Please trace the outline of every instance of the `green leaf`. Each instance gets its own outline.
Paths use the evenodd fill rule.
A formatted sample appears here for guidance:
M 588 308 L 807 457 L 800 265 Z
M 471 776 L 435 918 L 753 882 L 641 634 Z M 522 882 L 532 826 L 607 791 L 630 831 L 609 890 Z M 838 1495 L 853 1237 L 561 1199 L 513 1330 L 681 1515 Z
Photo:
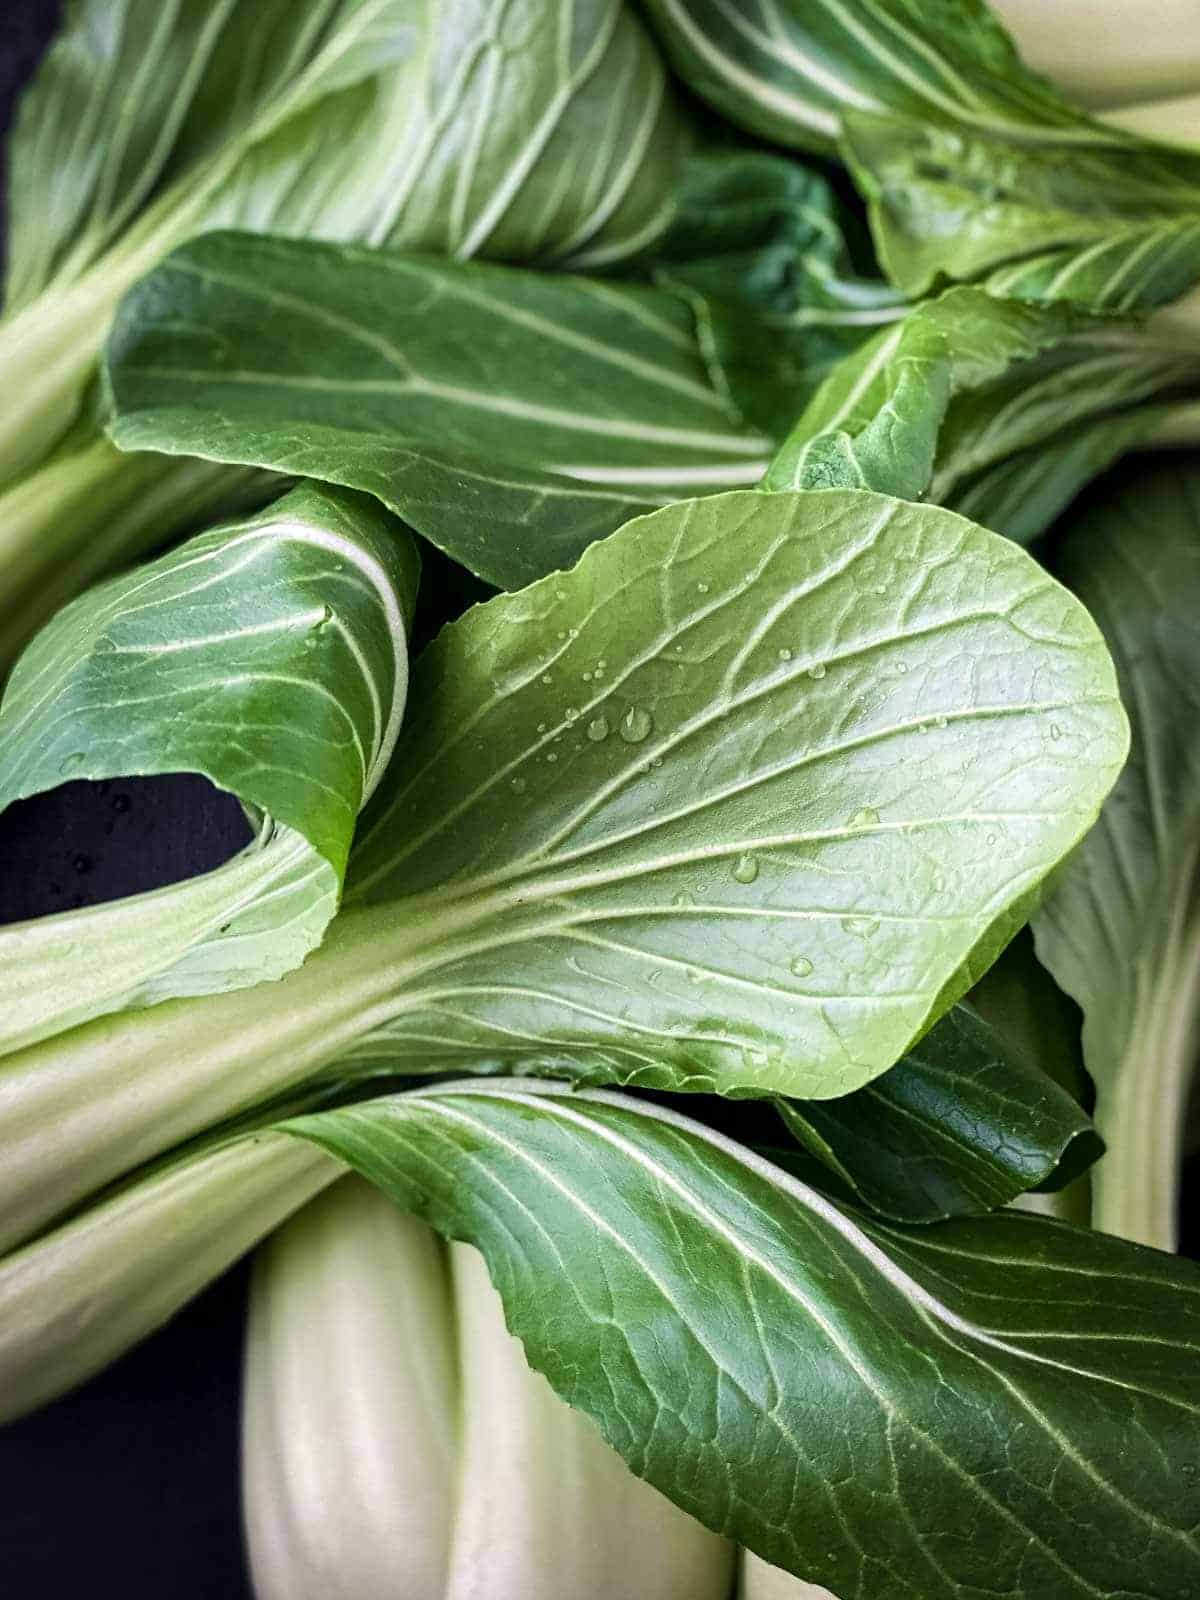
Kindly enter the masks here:
M 742 424 L 731 401 L 709 381 L 688 309 L 664 290 L 315 244 L 224 234 L 197 240 L 170 257 L 127 298 L 114 331 L 107 360 L 117 444 L 298 472 L 370 491 L 470 570 L 502 587 L 516 587 L 576 559 L 585 547 L 644 509 L 700 491 L 756 482 L 770 455 L 771 443 Z
M 978 280 L 995 293 L 1032 300 L 1067 300 L 1084 306 L 1122 311 L 1165 304 L 1180 297 L 1200 276 L 1200 154 L 1156 145 L 1078 117 L 1077 128 L 1054 140 L 1037 127 L 991 131 L 938 126 L 894 117 L 853 114 L 844 123 L 843 152 L 868 203 L 880 259 L 889 276 L 908 296 L 920 296 L 946 279 Z
M 673 225 L 655 253 L 657 281 L 687 295 L 695 309 L 705 351 L 720 383 L 727 387 L 746 416 L 769 433 L 778 433 L 797 413 L 837 361 L 906 309 L 901 295 L 881 280 L 858 275 L 851 263 L 846 236 L 849 219 L 843 214 L 825 177 L 785 157 L 761 151 L 737 151 L 695 156 L 686 164 Z
M 667 203 L 682 145 L 682 126 L 656 52 L 630 8 L 616 0 L 584 0 L 567 13 L 550 0 L 475 5 L 453 0 L 182 0 L 165 7 L 156 0 L 78 0 L 21 106 L 12 146 L 8 307 L 18 306 L 52 282 L 71 281 L 117 243 L 119 256 L 161 254 L 190 232 L 213 225 L 422 248 L 462 257 L 483 253 L 514 259 L 589 253 L 610 260 L 639 247 L 670 218 Z
M 853 1199 L 894 1220 L 918 1223 L 996 1209 L 1028 1190 L 1067 1183 L 1102 1153 L 1103 1147 L 1078 1103 L 1046 1073 L 1020 1059 L 970 1007 L 960 1004 L 952 1008 L 894 1067 L 850 1096 L 826 1101 L 779 1101 L 779 1110 L 792 1134 L 845 1185 Z
M 1194 1591 L 1200 1579 L 1194 1508 L 1200 1453 L 1200 1278 L 1197 1267 L 1087 1231 L 1015 1213 L 909 1231 L 862 1219 L 729 1140 L 665 1108 L 609 1094 L 507 1082 L 449 1084 L 304 1118 L 287 1125 L 348 1162 L 447 1236 L 481 1249 L 527 1357 L 569 1403 L 588 1413 L 635 1470 L 696 1517 L 779 1565 L 862 1600 L 959 1600 L 967 1593 L 1019 1593 L 1026 1600 L 1135 1600 Z
M 1024 543 L 1038 536 L 1094 473 L 1153 429 L 1171 396 L 1193 392 L 1200 377 L 1200 363 L 1180 338 L 1107 317 L 1089 317 L 1070 308 L 1002 300 L 980 290 L 961 286 L 919 306 L 837 365 L 815 395 L 770 466 L 764 488 L 865 487 L 949 506 Z
M 133 1164 L 336 1061 L 360 1071 L 511 1070 L 697 1091 L 830 1097 L 852 1091 L 890 1067 L 1015 933 L 1042 878 L 1089 827 L 1124 757 L 1126 731 L 1109 662 L 1087 614 L 1019 548 L 946 512 L 851 490 L 769 495 L 748 491 L 662 509 L 590 549 L 576 568 L 477 607 L 444 631 L 417 664 L 390 777 L 363 818 L 347 878 L 347 907 L 301 972 L 273 985 L 101 1020 L 12 1056 L 0 1071 L 0 1234 L 23 1238 Z
M 836 154 L 843 117 L 850 110 L 902 113 L 915 119 L 975 123 L 1024 134 L 1024 123 L 1036 114 L 1069 123 L 1071 115 L 1046 84 L 1022 68 L 1009 39 L 983 0 L 744 0 L 735 6 L 720 0 L 646 0 L 649 15 L 675 67 L 691 88 L 736 124 L 776 142 L 829 154 Z
M 1124 310 L 1173 301 L 1200 277 L 1200 153 L 1159 145 L 1089 118 L 1023 64 L 983 0 L 751 0 L 733 7 L 722 0 L 650 0 L 650 13 L 677 68 L 690 86 L 739 124 L 774 140 L 843 155 L 867 201 L 880 260 L 888 276 L 910 298 L 924 295 L 947 279 L 978 280 L 1004 295 Z
M 1170 1248 L 1176 1236 L 1180 1152 L 1196 1061 L 1196 1029 L 1200 1016 L 1200 767 L 1195 734 L 1200 694 L 1200 477 L 1191 465 L 1142 467 L 1102 486 L 1069 518 L 1061 554 L 1062 571 L 1093 611 L 1111 646 L 1133 727 L 1132 757 L 1093 830 L 1066 864 L 1036 924 L 1037 952 L 1084 1011 L 1084 1057 L 1096 1085 L 1096 1121 L 1110 1149 L 1093 1174 L 1094 1218 L 1097 1227 Z
M 240 798 L 255 828 L 252 843 L 220 869 L 169 888 L 0 929 L 0 1053 L 111 1010 L 256 983 L 292 969 L 319 942 L 337 904 L 356 817 L 383 774 L 398 736 L 407 682 L 406 616 L 414 600 L 418 567 L 411 541 L 370 499 L 302 486 L 255 518 L 205 533 L 150 565 L 94 589 L 63 611 L 35 640 L 14 671 L 0 710 L 0 807 L 79 778 L 100 779 L 193 771 Z

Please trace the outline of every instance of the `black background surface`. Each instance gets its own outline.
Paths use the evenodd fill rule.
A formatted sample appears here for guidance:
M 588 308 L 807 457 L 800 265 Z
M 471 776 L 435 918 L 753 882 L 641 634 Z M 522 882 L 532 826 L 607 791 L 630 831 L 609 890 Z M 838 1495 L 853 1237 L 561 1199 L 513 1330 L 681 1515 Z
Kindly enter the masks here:
M 58 1600 L 58 1596 L 121 1595 L 131 1600 L 249 1600 L 240 1536 L 237 1473 L 239 1368 L 246 1276 L 244 1266 L 226 1275 L 160 1332 L 76 1393 L 0 1431 L 0 1600 Z M 19 804 L 0 817 L 0 923 L 109 899 L 210 869 L 234 851 L 246 836 L 238 807 L 197 778 L 65 785 L 52 794 Z M 8 127 L 14 99 L 50 36 L 60 13 L 59 0 L 0 0 L 0 136 Z M 1185 1219 L 1185 1251 L 1200 1254 L 1200 1230 L 1192 1208 Z M 1188 1191 L 1200 1176 L 1196 1159 L 1190 1165 Z M 478 597 L 466 584 L 462 601 Z

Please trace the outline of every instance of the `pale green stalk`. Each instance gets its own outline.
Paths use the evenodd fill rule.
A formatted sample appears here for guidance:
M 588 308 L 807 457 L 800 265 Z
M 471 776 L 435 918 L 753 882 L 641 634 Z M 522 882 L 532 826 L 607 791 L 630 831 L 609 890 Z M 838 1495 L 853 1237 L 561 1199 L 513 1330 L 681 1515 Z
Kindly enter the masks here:
M 743 1551 L 741 1555 L 738 1600 L 838 1600 L 829 1590 L 794 1576 L 779 1568 L 769 1564 L 749 1551 Z
M 1011 34 L 1026 64 L 1054 80 L 1075 98 L 1094 109 L 1121 106 L 1175 94 L 1200 81 L 1200 10 L 1193 0 L 1156 0 L 1152 8 L 1142 0 L 989 0 L 994 11 Z
M 634 1475 L 588 1419 L 568 1407 L 526 1363 L 522 1347 L 507 1331 L 500 1299 L 490 1282 L 482 1257 L 471 1246 L 451 1245 L 462 1392 L 463 1442 L 446 1600 L 676 1600 L 726 1600 L 732 1580 L 733 1549 Z
M 445 1585 L 457 1440 L 457 1403 L 451 1310 L 444 1249 L 436 1235 L 359 1177 L 343 1177 L 263 1244 L 255 1260 L 247 1335 L 243 1397 L 242 1487 L 246 1540 L 257 1600 L 361 1600 L 376 1596 L 408 1600 L 442 1600 Z
M 249 1133 L 171 1163 L 125 1187 L 69 1222 L 0 1260 L 0 1422 L 11 1420 L 81 1383 L 160 1325 L 203 1287 L 345 1169 L 320 1149 L 282 1133 Z

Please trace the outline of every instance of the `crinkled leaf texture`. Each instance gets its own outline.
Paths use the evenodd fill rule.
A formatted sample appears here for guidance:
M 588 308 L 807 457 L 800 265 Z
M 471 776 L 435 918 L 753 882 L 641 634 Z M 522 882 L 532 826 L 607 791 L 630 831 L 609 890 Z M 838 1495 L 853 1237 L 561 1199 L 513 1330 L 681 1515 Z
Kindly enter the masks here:
M 346 1161 L 449 1237 L 469 1240 L 481 1250 L 530 1361 L 570 1403 L 589 1413 L 634 1469 L 699 1519 L 775 1563 L 862 1600 L 961 1600 L 964 1594 L 1020 1594 L 1024 1600 L 1156 1600 L 1200 1586 L 1197 1499 L 1200 1464 L 1200 1275 L 1194 1266 L 1090 1232 L 1013 1213 L 910 1232 L 865 1220 L 736 1144 L 668 1109 L 602 1092 L 572 1093 L 562 1085 L 464 1082 L 380 1099 L 287 1124 Z
M 708 376 L 690 313 L 677 296 L 647 287 L 245 235 L 218 235 L 195 241 L 170 257 L 126 298 L 109 346 L 108 375 L 115 413 L 111 434 L 123 449 L 149 449 L 297 472 L 370 491 L 469 569 L 501 587 L 516 587 L 576 559 L 585 547 L 638 513 L 670 500 L 758 481 L 774 446 L 742 422 L 734 403 Z
M 1096 1118 L 1111 1148 L 1094 1173 L 1094 1218 L 1098 1226 L 1167 1248 L 1175 1241 L 1182 1137 L 1196 1062 L 1196 1028 L 1200 1013 L 1200 756 L 1195 735 L 1200 703 L 1200 474 L 1189 464 L 1132 468 L 1116 483 L 1103 484 L 1073 512 L 1064 534 L 1061 570 L 1095 614 L 1113 652 L 1133 727 L 1132 756 L 1093 829 L 1064 868 L 1036 924 L 1037 952 L 1084 1011 L 1084 1055 L 1096 1085 Z
M 1194 392 L 1200 379 L 1200 361 L 1181 339 L 1115 318 L 1087 316 L 1064 305 L 1036 305 L 1003 299 L 972 287 L 958 287 L 916 307 L 834 368 L 799 419 L 763 479 L 763 488 L 865 487 L 949 506 L 1025 544 L 1042 533 L 1085 483 L 1120 453 L 1149 436 L 1169 401 Z
M 382 776 L 397 740 L 407 684 L 407 621 L 415 596 L 419 563 L 410 536 L 369 497 L 302 485 L 254 518 L 206 532 L 158 560 L 92 590 L 57 615 L 32 644 L 15 669 L 0 708 L 0 807 L 72 780 L 196 771 L 243 801 L 255 830 L 252 843 L 226 864 L 202 877 L 118 901 L 0 929 L 0 1053 L 111 1010 L 256 983 L 291 970 L 316 946 L 336 908 L 357 814 Z
M 1023 919 L 1042 879 L 1089 827 L 1124 758 L 1126 730 L 1110 663 L 1087 612 L 1018 547 L 945 511 L 853 490 L 768 495 L 745 491 L 661 509 L 591 548 L 574 569 L 486 603 L 445 629 L 417 664 L 396 756 L 360 827 L 347 877 L 347 906 L 302 970 L 279 983 L 94 1022 L 10 1057 L 0 1100 L 0 1235 L 21 1239 L 134 1164 L 334 1062 L 356 1071 L 506 1070 L 730 1094 L 837 1097 L 884 1073 L 995 957 Z
M 917 1223 L 990 1211 L 1033 1189 L 1062 1187 L 1098 1158 L 1104 1148 L 1076 1100 L 1050 1076 L 1022 1058 L 970 1006 L 961 1003 L 953 1007 L 894 1067 L 853 1094 L 839 1099 L 777 1102 L 785 1123 L 804 1149 L 843 1185 L 848 1198 L 894 1220 Z
M 859 275 L 852 263 L 846 233 L 849 221 L 825 176 L 792 159 L 764 151 L 738 150 L 695 155 L 685 165 L 673 224 L 654 254 L 656 280 L 688 296 L 696 312 L 702 346 L 718 382 L 730 391 L 747 418 L 770 434 L 782 432 L 841 356 L 861 345 L 880 325 L 893 322 L 907 309 L 903 297 L 882 279 Z

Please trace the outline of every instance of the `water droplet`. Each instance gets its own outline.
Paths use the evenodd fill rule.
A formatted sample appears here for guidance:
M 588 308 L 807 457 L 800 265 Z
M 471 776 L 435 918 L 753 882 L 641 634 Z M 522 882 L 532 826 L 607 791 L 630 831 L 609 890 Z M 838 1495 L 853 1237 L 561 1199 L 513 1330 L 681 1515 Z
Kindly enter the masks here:
M 689 967 L 686 972 L 687 980 L 691 983 L 698 984 L 704 980 L 704 973 L 698 969 L 693 967 Z
M 566 598 L 566 592 L 561 589 L 555 589 L 555 599 L 561 601 Z
M 994 846 L 998 841 L 998 835 L 994 832 L 993 832 L 986 835 L 986 843 L 990 846 Z
M 82 752 L 74 752 L 66 756 L 59 764 L 59 771 L 65 773 L 76 769 L 84 763 L 86 755 Z
M 545 732 L 547 728 L 547 723 L 543 721 L 537 724 L 536 732 L 540 734 Z
M 606 739 L 610 731 L 609 723 L 605 716 L 600 715 L 590 721 L 587 726 L 586 733 L 589 740 L 595 743 L 599 743 Z
M 521 794 L 527 789 L 527 781 L 518 775 L 511 780 L 511 787 L 514 793 Z
M 565 709 L 564 716 L 565 720 L 569 725 L 578 720 L 580 713 L 577 707 L 572 706 Z
M 909 667 L 905 661 L 901 660 L 896 665 L 896 670 L 899 675 L 903 675 L 907 674 Z
M 699 594 L 707 594 L 709 591 L 709 584 L 700 581 L 697 586 Z
M 619 725 L 620 736 L 627 743 L 636 744 L 642 742 L 650 733 L 652 726 L 651 714 L 642 707 L 630 706 L 624 714 Z
M 597 675 L 606 669 L 607 665 L 607 662 L 605 658 L 600 658 L 597 663 L 596 667 Z
M 935 718 L 935 726 L 940 730 L 946 728 L 948 724 L 948 718 L 944 715 L 940 715 Z
M 95 642 L 93 649 L 94 653 L 105 654 L 114 652 L 116 648 L 115 642 L 106 635 L 102 635 Z
M 585 671 L 582 675 L 582 680 L 589 683 L 592 679 L 592 673 L 589 671 Z
M 541 683 L 547 686 L 551 685 L 553 680 L 551 674 L 546 673 L 541 676 Z
M 694 906 L 695 902 L 693 896 L 685 892 L 680 892 L 673 897 L 671 904 L 678 908 L 684 908 Z
M 1050 733 L 1052 740 L 1058 741 L 1062 736 L 1062 728 L 1057 724 L 1051 724 Z
M 811 975 L 813 968 L 812 962 L 806 957 L 802 955 L 795 955 L 789 964 L 791 973 L 796 977 L 803 978 Z
M 72 857 L 72 867 L 76 873 L 82 875 L 91 871 L 94 864 L 91 856 L 83 853 L 78 853 Z
M 928 733 L 930 725 L 924 722 L 917 725 L 917 734 L 924 735 Z
M 565 640 L 567 636 L 565 630 L 560 630 L 557 634 L 557 639 L 560 641 Z
M 873 807 L 864 807 L 857 812 L 851 820 L 850 826 L 858 828 L 863 827 L 872 827 L 880 823 L 880 813 Z
M 782 647 L 777 651 L 778 659 L 782 662 L 787 662 L 792 660 L 792 651 L 786 647 Z
M 759 869 L 757 861 L 752 854 L 743 853 L 737 859 L 734 865 L 732 874 L 736 882 L 743 884 L 753 883 L 757 878 Z
M 846 932 L 862 937 L 869 937 L 877 931 L 879 926 L 878 920 L 869 917 L 855 916 L 842 918 L 841 925 Z
M 875 586 L 874 591 L 877 596 L 884 596 L 887 592 L 887 587 L 885 583 L 880 583 Z
M 817 662 L 808 669 L 808 676 L 814 680 L 821 680 L 826 674 L 826 668 L 825 664 L 821 662 Z
M 556 754 L 552 753 L 549 753 L 546 758 L 548 764 L 553 764 L 557 762 L 558 758 Z
M 111 801 L 112 809 L 119 814 L 127 813 L 131 807 L 131 800 L 128 794 L 122 793 L 116 793 Z

